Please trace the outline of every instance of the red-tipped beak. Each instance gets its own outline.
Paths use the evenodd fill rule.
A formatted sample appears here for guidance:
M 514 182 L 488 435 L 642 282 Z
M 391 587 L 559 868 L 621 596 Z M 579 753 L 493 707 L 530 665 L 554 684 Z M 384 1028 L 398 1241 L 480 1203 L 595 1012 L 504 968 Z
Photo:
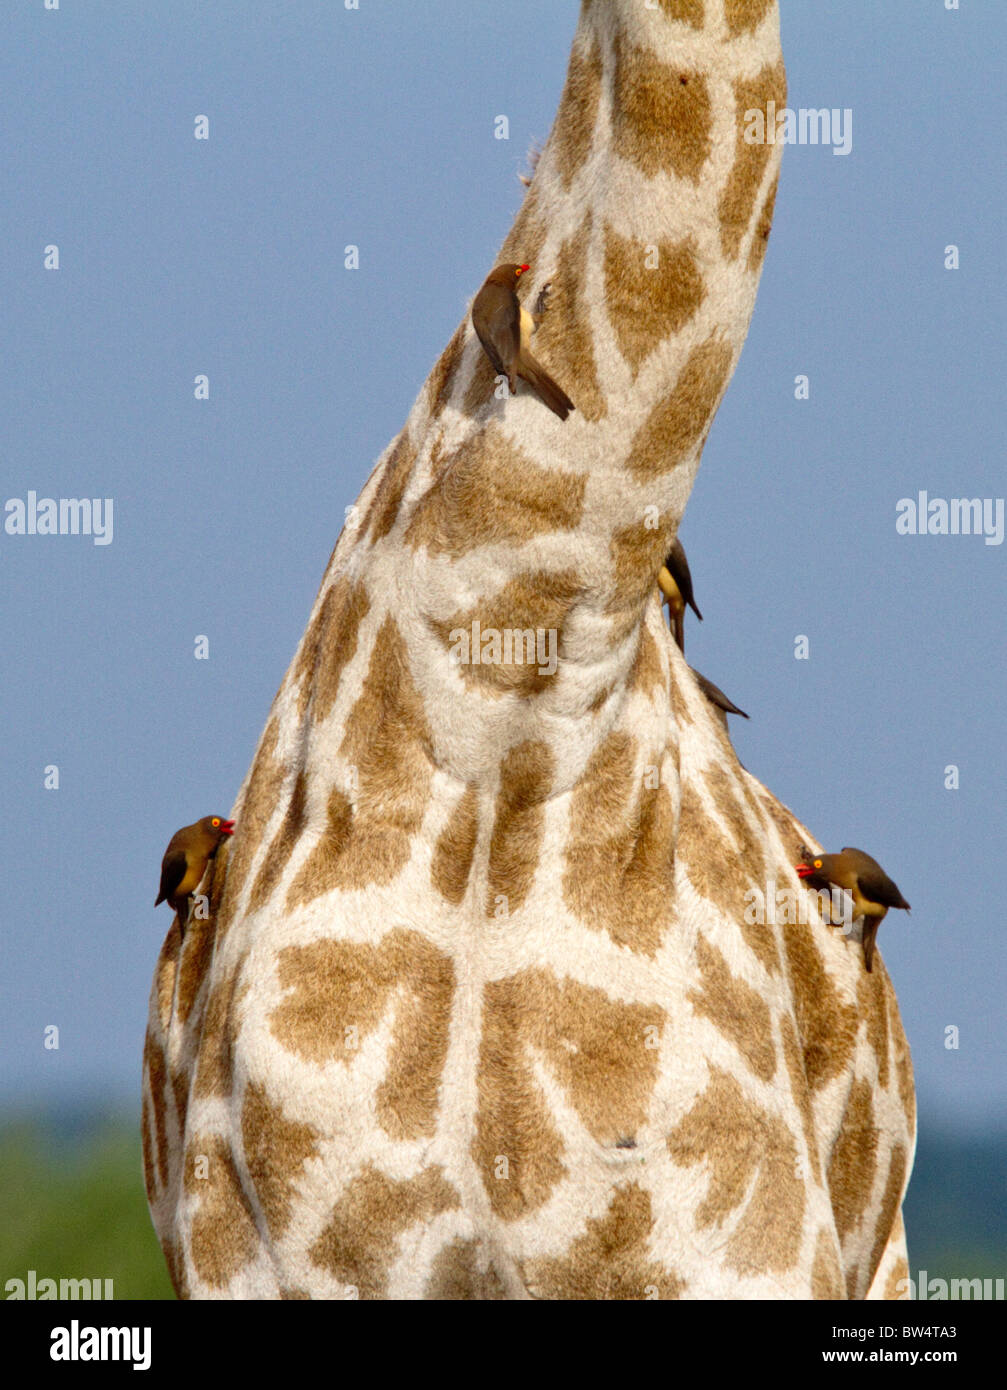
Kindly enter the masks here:
M 519 274 L 527 271 L 531 268 L 530 265 L 525 264 L 518 267 L 518 272 Z
M 223 820 L 219 828 L 221 833 L 228 836 L 233 834 L 235 823 L 233 820 Z
M 796 866 L 796 871 L 799 877 L 803 879 L 813 875 L 814 870 L 808 865 L 802 863 Z

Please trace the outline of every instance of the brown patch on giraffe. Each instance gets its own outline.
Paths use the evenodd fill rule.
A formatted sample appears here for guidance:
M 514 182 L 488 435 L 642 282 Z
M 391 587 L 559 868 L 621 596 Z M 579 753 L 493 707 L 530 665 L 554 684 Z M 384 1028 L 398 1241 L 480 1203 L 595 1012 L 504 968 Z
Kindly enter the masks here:
M 305 821 L 307 789 L 307 775 L 301 767 L 295 780 L 285 814 L 267 851 L 249 897 L 248 910 L 253 913 L 269 899 L 280 879 L 304 827 Z
M 643 955 L 654 956 L 662 943 L 671 916 L 674 897 L 674 810 L 665 786 L 648 787 L 636 765 L 636 742 L 628 734 L 616 730 L 603 742 L 590 759 L 572 795 L 562 886 L 564 902 L 586 927 L 606 932 L 615 943 Z
M 348 796 L 339 787 L 333 787 L 329 794 L 326 826 L 320 839 L 292 883 L 287 895 L 286 904 L 288 910 L 342 885 L 342 857 L 350 840 L 353 822 L 353 808 Z
M 481 1258 L 479 1242 L 457 1237 L 451 1244 L 440 1251 L 434 1261 L 423 1295 L 425 1299 L 459 1301 L 480 1300 L 505 1300 L 508 1296 L 491 1260 Z
M 188 1282 L 185 1267 L 178 1244 L 168 1236 L 164 1235 L 160 1238 L 162 1248 L 171 1282 L 177 1297 L 181 1300 L 187 1300 L 190 1296 Z
M 593 716 L 597 715 L 604 707 L 612 693 L 612 687 L 608 686 L 603 686 L 599 690 L 588 706 L 587 713 Z
M 649 1242 L 654 1223 L 650 1194 L 633 1181 L 616 1188 L 605 1216 L 587 1218 L 584 1233 L 574 1239 L 566 1255 L 534 1258 L 522 1262 L 522 1272 L 529 1291 L 537 1298 L 555 1300 L 643 1300 L 652 1298 L 655 1289 L 661 1299 L 679 1299 L 686 1288 L 685 1281 L 653 1258 Z
M 274 713 L 269 719 L 253 764 L 247 791 L 238 813 L 233 837 L 228 844 L 227 872 L 216 922 L 216 937 L 218 944 L 222 941 L 231 923 L 244 882 L 279 797 L 286 775 L 286 766 L 276 758 L 279 730 L 278 718 Z
M 217 921 L 227 879 L 227 869 L 230 846 L 226 841 L 211 861 L 208 870 L 208 881 L 204 882 L 203 889 L 208 899 L 208 916 L 206 921 L 192 916 L 186 931 L 184 945 L 178 959 L 177 989 L 174 1004 L 174 1016 L 177 1023 L 184 1025 L 188 1020 L 212 961 L 217 934 Z
M 799 1254 L 806 1201 L 805 1182 L 797 1177 L 798 1152 L 790 1130 L 781 1119 L 745 1095 L 734 1077 L 711 1065 L 709 1085 L 666 1140 L 671 1159 L 683 1167 L 699 1165 L 710 1174 L 707 1195 L 697 1209 L 695 1217 L 697 1228 L 722 1227 L 733 1211 L 744 1203 L 742 1214 L 724 1247 L 723 1261 L 744 1275 L 790 1270 Z
M 543 1065 L 563 1089 L 593 1140 L 609 1149 L 644 1125 L 657 1072 L 658 1049 L 647 1047 L 648 1029 L 662 1028 L 665 1012 L 656 1006 L 622 1003 L 598 989 L 556 977 L 545 968 L 527 970 L 485 986 L 482 1034 L 477 1077 L 478 1107 L 472 1153 L 494 1212 L 504 1220 L 514 1220 L 543 1205 L 566 1172 L 562 1162 L 563 1146 L 534 1073 L 536 1066 Z M 500 1165 L 506 1159 L 506 1179 Z
M 173 923 L 162 945 L 155 969 L 154 990 L 157 1018 L 162 1035 L 168 1035 L 173 1015 L 175 985 L 178 967 L 178 957 L 181 949 Z
M 696 958 L 702 979 L 701 988 L 690 990 L 688 997 L 696 1012 L 710 1020 L 715 1026 L 737 1049 L 753 1073 L 763 1081 L 770 1081 L 776 1072 L 776 1059 L 769 1008 L 759 994 L 743 980 L 732 974 L 723 955 L 713 944 L 700 935 L 696 943 Z
M 906 1253 L 900 1253 L 896 1258 L 886 1280 L 884 1295 L 885 1300 L 901 1301 L 906 1299 L 908 1292 L 908 1284 L 910 1273 Z M 903 1217 L 900 1209 L 890 1236 L 890 1243 L 896 1240 L 905 1240 Z
M 241 1116 L 241 1127 L 245 1161 L 271 1236 L 275 1241 L 283 1235 L 289 1224 L 296 1181 L 308 1159 L 318 1156 L 319 1133 L 313 1126 L 286 1119 L 281 1105 L 271 1103 L 264 1087 L 249 1083 L 244 1094 Z
M 379 1124 L 392 1138 L 410 1140 L 435 1134 L 441 1072 L 447 1052 L 451 1005 L 455 982 L 452 961 L 419 933 L 395 927 L 375 946 L 328 939 L 282 949 L 277 956 L 276 973 L 285 998 L 270 1014 L 270 1031 L 286 1050 L 319 1066 L 333 1059 L 351 1067 L 359 1054 L 359 1045 L 393 1012 L 394 1022 L 384 1078 L 375 1090 L 373 1103 Z
M 676 723 L 680 726 L 685 725 L 693 725 L 695 721 L 687 698 L 681 688 L 674 664 L 671 663 L 668 689 L 669 698 Z
M 796 865 L 802 859 L 802 847 L 805 836 L 792 812 L 785 807 L 765 788 L 758 793 L 763 809 L 777 829 L 789 860 Z
M 295 665 L 293 679 L 299 682 L 298 707 L 301 718 L 305 717 L 310 703 L 314 722 L 319 723 L 327 717 L 335 703 L 344 671 L 356 652 L 360 625 L 371 608 L 364 582 L 353 582 L 343 574 L 331 585 L 302 646 Z
M 395 1181 L 368 1164 L 349 1184 L 334 1207 L 325 1227 L 309 1251 L 311 1260 L 341 1282 L 357 1287 L 359 1299 L 381 1299 L 387 1296 L 389 1271 L 399 1252 L 399 1238 L 412 1227 L 427 1222 L 440 1213 L 460 1207 L 458 1192 L 445 1178 L 439 1165 L 425 1168 L 415 1177 Z
M 155 1167 L 155 1158 L 151 1132 L 152 1125 L 151 1112 L 152 1107 L 144 1097 L 141 1103 L 141 1138 L 142 1160 L 145 1190 L 149 1205 L 153 1206 L 159 1189 Z
M 638 692 L 646 696 L 663 695 L 667 693 L 668 681 L 662 666 L 657 642 L 645 624 L 641 629 L 640 641 L 629 677 L 628 685 L 630 692 Z
M 751 273 L 759 270 L 764 260 L 772 225 L 779 180 L 778 176 L 772 184 L 766 197 L 759 215 L 749 252 L 747 267 Z
M 342 576 L 329 590 L 333 600 L 320 638 L 319 657 L 314 674 L 312 715 L 314 722 L 318 723 L 326 718 L 335 704 L 344 671 L 357 650 L 360 626 L 370 609 L 370 602 L 364 582 L 353 583 Z
M 811 1274 L 812 1297 L 817 1300 L 838 1300 L 846 1297 L 845 1289 L 834 1235 L 831 1231 L 819 1230 Z
M 457 907 L 462 902 L 467 887 L 478 835 L 478 796 L 475 788 L 470 785 L 459 799 L 436 843 L 431 862 L 431 880 L 434 886 L 448 902 Z
M 158 1186 L 164 1188 L 168 1180 L 168 1164 L 169 1154 L 167 1132 L 167 1111 L 166 1102 L 168 1082 L 168 1070 L 164 1051 L 148 1030 L 145 1039 L 143 1060 L 148 1082 L 148 1093 L 153 1114 L 153 1144 Z
M 801 1044 L 807 1079 L 813 1094 L 850 1068 L 855 1050 L 858 1022 L 856 1006 L 843 1002 L 827 971 L 810 926 L 791 925 L 785 928 L 783 934 L 785 955 L 794 1004 L 795 1019 Z
M 734 85 L 737 127 L 735 163 L 720 198 L 719 211 L 722 250 L 728 259 L 736 258 L 752 220 L 754 207 L 773 146 L 766 140 L 760 143 L 748 143 L 745 138 L 747 111 L 761 110 L 765 119 L 769 102 L 775 102 L 777 111 L 785 109 L 787 88 L 785 72 L 782 62 L 765 66 L 755 78 L 738 80 Z
M 529 740 L 514 746 L 501 758 L 499 783 L 489 850 L 486 916 L 494 917 L 501 897 L 505 899 L 507 913 L 513 912 L 522 905 L 531 887 L 538 863 L 545 823 L 544 805 L 551 793 L 555 771 L 555 756 L 546 742 Z
M 686 23 L 699 30 L 703 29 L 705 22 L 705 0 L 659 0 L 661 9 L 668 18 Z
M 657 404 L 635 436 L 627 460 L 627 468 L 637 481 L 648 483 L 665 475 L 689 459 L 702 444 L 727 385 L 733 362 L 733 352 L 728 344 L 712 337 L 692 350 L 680 373 L 673 393 Z
M 591 152 L 600 99 L 603 70 L 601 52 L 597 41 L 593 41 L 590 49 L 585 54 L 575 47 L 572 52 L 565 85 L 555 120 L 552 141 L 557 167 L 564 189 L 568 191 L 577 173 Z
M 640 607 L 656 587 L 659 570 L 667 553 L 667 536 L 662 528 L 648 526 L 643 518 L 613 532 L 610 539 L 609 548 L 613 571 L 613 587 L 606 611 L 614 620 L 609 638 L 613 646 L 625 640 L 640 620 Z
M 253 1209 L 242 1186 L 229 1145 L 219 1135 L 201 1134 L 193 1137 L 186 1149 L 184 1172 L 184 1187 L 187 1194 L 199 1198 L 199 1204 L 192 1218 L 190 1234 L 191 1264 L 201 1279 L 215 1289 L 225 1287 L 237 1272 L 253 1258 L 259 1247 L 259 1238 Z M 197 1160 L 208 1159 L 208 1171 L 206 1177 L 197 1177 L 195 1169 Z
M 305 825 L 305 811 L 307 799 L 307 776 L 302 766 L 295 779 L 285 814 L 264 859 L 249 896 L 249 912 L 256 912 L 271 896 L 275 887 L 284 875 L 284 870 Z
M 311 1301 L 311 1295 L 306 1291 L 299 1289 L 284 1286 L 280 1288 L 278 1294 L 280 1301 Z
M 375 543 L 390 533 L 395 523 L 417 454 L 416 450 L 411 443 L 407 430 L 402 430 L 391 452 L 362 527 L 362 537 L 369 533 Z
M 377 635 L 362 690 L 346 719 L 340 753 L 358 773 L 354 806 L 338 788 L 330 794 L 327 827 L 294 879 L 285 901 L 289 910 L 335 888 L 354 889 L 391 882 L 407 863 L 429 799 L 432 774 L 431 741 L 423 704 L 412 675 L 406 646 L 393 618 L 387 616 Z
M 329 586 L 313 618 L 310 622 L 291 669 L 289 678 L 290 684 L 297 686 L 297 704 L 299 717 L 303 720 L 307 712 L 314 689 L 313 677 L 318 665 L 318 658 L 322 637 L 328 626 L 333 607 L 337 601 L 336 586 L 341 582 L 343 586 L 342 595 L 345 599 L 347 581 L 344 577 Z
M 428 394 L 430 415 L 436 417 L 441 414 L 452 392 L 458 368 L 463 357 L 466 337 L 466 325 L 463 321 L 458 327 L 437 362 L 428 380 Z
M 591 305 L 587 295 L 588 265 L 592 226 L 591 212 L 587 212 L 577 231 L 562 244 L 555 257 L 555 270 L 547 310 L 532 341 L 534 355 L 560 384 L 570 391 L 577 410 L 589 421 L 595 422 L 607 416 L 607 404 L 599 381 L 590 319 Z
M 689 879 L 697 893 L 712 902 L 735 924 L 743 939 L 769 974 L 775 975 L 781 970 L 776 934 L 772 925 L 746 922 L 746 896 L 754 887 L 763 892 L 766 879 L 766 865 L 762 845 L 762 831 L 754 828 L 733 799 L 722 796 L 724 774 L 719 770 L 707 769 L 706 779 L 731 832 L 729 837 L 708 814 L 696 789 L 689 782 L 682 785 L 677 847 Z
M 605 300 L 621 352 L 636 373 L 643 362 L 671 333 L 678 332 L 694 317 L 707 293 L 690 241 L 648 243 L 643 240 L 622 236 L 606 222 L 604 255 Z M 658 253 L 658 265 L 648 269 L 648 260 L 655 245 Z
M 433 554 L 446 554 L 455 560 L 482 546 L 492 544 L 518 545 L 535 537 L 577 527 L 581 523 L 587 477 L 556 468 L 540 468 L 492 422 L 456 452 L 436 482 L 417 505 L 405 535 L 405 542 L 415 548 L 425 547 Z
M 233 970 L 217 981 L 209 996 L 203 1020 L 196 1063 L 196 1074 L 193 1094 L 198 1098 L 230 1096 L 233 1080 L 233 1046 L 238 1030 L 238 1008 L 248 991 L 247 983 L 237 987 L 237 970 Z
M 492 638 L 492 646 L 480 639 L 480 662 L 462 661 L 456 669 L 467 687 L 491 694 L 511 693 L 527 698 L 552 688 L 557 677 L 540 671 L 537 655 L 537 630 L 556 631 L 560 662 L 563 654 L 563 627 L 571 608 L 584 591 L 582 581 L 575 571 L 532 571 L 518 575 L 490 597 L 479 599 L 470 610 L 460 611 L 441 621 L 429 620 L 431 628 L 449 652 L 457 649 L 452 633 L 465 632 L 470 640 L 477 620 L 483 638 L 492 631 L 511 634 L 510 647 Z
M 888 1027 L 891 1050 L 891 1062 L 896 1078 L 900 1099 L 907 1121 L 909 1132 L 914 1134 L 916 1123 L 916 1103 L 912 1062 L 908 1044 L 899 1012 L 894 989 L 889 980 L 886 992 L 889 1012 Z
M 842 1242 L 856 1227 L 863 1217 L 869 1204 L 876 1170 L 879 1132 L 875 1123 L 870 1082 L 858 1078 L 853 1082 L 847 1102 L 839 1135 L 833 1150 L 828 1170 L 828 1183 L 837 1232 Z M 853 1297 L 852 1272 L 848 1272 L 848 1296 Z
M 760 846 L 768 839 L 769 825 L 761 798 L 753 793 L 746 777 L 718 766 L 710 766 L 705 769 L 703 775 L 708 788 L 718 810 L 741 841 L 742 830 L 738 820 L 743 817 L 745 823 L 755 822 Z
M 192 1078 L 189 1069 L 171 1073 L 171 1086 L 177 1121 L 177 1126 L 179 1133 L 184 1133 L 190 1087 Z
M 888 1173 L 875 1229 L 875 1237 L 866 1274 L 866 1288 L 870 1286 L 878 1270 L 886 1248 L 896 1226 L 901 1221 L 900 1206 L 906 1182 L 908 1164 L 906 1147 L 899 1142 L 892 1146 Z
M 775 4 L 775 0 L 725 0 L 725 18 L 732 37 L 736 37 L 745 32 L 754 32 L 759 26 Z
M 889 1050 L 887 998 L 890 988 L 888 981 L 878 972 L 867 973 L 865 969 L 859 976 L 857 992 L 857 1013 L 866 1022 L 867 1042 L 877 1058 L 878 1070 L 878 1085 L 887 1089 L 889 1074 Z
M 811 1090 L 795 1026 L 789 1014 L 781 1014 L 780 1019 L 782 1046 L 793 1099 L 801 1117 L 802 1127 L 809 1158 L 812 1178 L 819 1184 L 822 1179 L 821 1164 L 811 1100 Z
M 447 453 L 444 444 L 445 435 L 442 431 L 431 447 L 428 467 L 431 486 L 436 484 L 440 479 L 452 456 Z
M 696 184 L 712 150 L 712 104 L 706 79 L 699 71 L 663 64 L 648 50 L 632 46 L 621 34 L 616 35 L 612 122 L 614 148 L 620 156 L 639 167 L 648 178 L 670 173 Z

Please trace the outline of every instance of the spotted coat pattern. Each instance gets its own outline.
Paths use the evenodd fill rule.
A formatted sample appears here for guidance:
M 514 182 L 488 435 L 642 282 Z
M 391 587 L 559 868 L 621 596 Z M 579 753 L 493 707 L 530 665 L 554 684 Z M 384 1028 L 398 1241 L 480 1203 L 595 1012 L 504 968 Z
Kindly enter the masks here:
M 791 867 L 813 837 L 744 769 L 661 621 L 654 584 L 689 494 L 704 443 L 747 333 L 776 197 L 780 147 L 744 142 L 745 110 L 787 100 L 775 0 L 585 0 L 556 123 L 499 259 L 530 262 L 528 301 L 548 279 L 553 291 L 534 349 L 578 407 L 562 424 L 524 389 L 503 400 L 467 320 L 452 337 L 401 431 L 376 466 L 340 539 L 233 812 L 238 828 L 211 868 L 209 919 L 169 931 L 156 969 L 144 1059 L 143 1145 L 149 1204 L 177 1292 L 192 1297 L 526 1298 L 891 1297 L 906 1267 L 901 1208 L 916 1136 L 912 1070 L 892 987 L 882 962 L 867 976 L 858 943 L 820 921 L 757 925 L 746 911 L 752 888 L 801 889 Z M 475 663 L 480 634 L 556 635 L 554 672 L 513 641 Z M 455 660 L 460 632 L 472 638 L 468 663 Z

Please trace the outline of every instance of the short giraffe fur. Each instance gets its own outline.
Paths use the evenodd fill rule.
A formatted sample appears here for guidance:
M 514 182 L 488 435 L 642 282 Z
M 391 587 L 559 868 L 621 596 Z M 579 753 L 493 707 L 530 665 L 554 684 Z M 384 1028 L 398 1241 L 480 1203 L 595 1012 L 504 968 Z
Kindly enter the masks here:
M 781 149 L 742 141 L 743 111 L 786 96 L 775 0 L 589 0 L 583 6 L 557 120 L 499 260 L 530 261 L 525 303 L 549 280 L 554 290 L 534 350 L 578 405 L 563 424 L 526 391 L 501 401 L 468 320 L 457 330 L 344 530 L 234 809 L 237 831 L 213 867 L 209 920 L 169 931 L 156 970 L 145 1053 L 143 1131 L 148 1199 L 177 1292 L 188 1297 L 531 1298 L 893 1297 L 907 1271 L 901 1207 L 916 1137 L 912 1068 L 892 986 L 882 965 L 867 976 L 858 942 L 823 924 L 754 926 L 745 921 L 746 890 L 770 880 L 798 892 L 793 866 L 810 835 L 741 764 L 662 621 L 654 581 L 682 517 L 704 442 L 747 333 L 771 220 Z M 455 664 L 451 634 L 477 620 L 483 629 L 557 629 L 560 661 L 554 676 L 531 664 Z

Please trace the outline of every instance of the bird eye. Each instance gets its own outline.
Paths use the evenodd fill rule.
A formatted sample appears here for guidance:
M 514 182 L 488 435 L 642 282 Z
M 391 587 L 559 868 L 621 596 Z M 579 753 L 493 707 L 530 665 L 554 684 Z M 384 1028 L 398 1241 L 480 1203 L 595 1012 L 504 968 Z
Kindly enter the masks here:
M 821 867 L 822 862 L 819 858 L 814 861 L 814 867 L 819 868 Z
M 212 820 L 212 826 L 215 828 L 220 825 L 220 819 L 215 817 Z

